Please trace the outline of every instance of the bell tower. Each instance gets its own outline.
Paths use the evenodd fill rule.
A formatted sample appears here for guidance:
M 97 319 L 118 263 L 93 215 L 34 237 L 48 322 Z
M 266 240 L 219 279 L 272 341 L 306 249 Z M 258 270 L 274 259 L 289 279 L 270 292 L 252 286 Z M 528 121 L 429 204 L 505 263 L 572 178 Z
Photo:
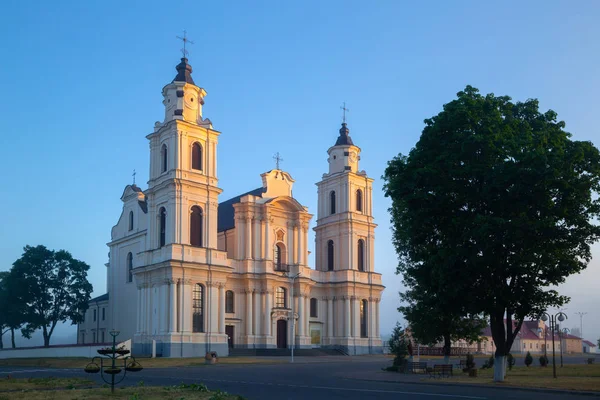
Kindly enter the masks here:
M 316 233 L 316 269 L 323 271 L 354 270 L 361 272 L 373 272 L 374 258 L 374 230 L 376 226 L 372 214 L 372 185 L 373 179 L 368 177 L 365 171 L 359 171 L 359 165 L 361 149 L 354 144 L 344 118 L 338 137 L 334 145 L 327 150 L 328 156 L 329 172 L 324 174 L 321 181 L 316 184 L 318 188 L 318 209 L 317 224 L 314 229 Z

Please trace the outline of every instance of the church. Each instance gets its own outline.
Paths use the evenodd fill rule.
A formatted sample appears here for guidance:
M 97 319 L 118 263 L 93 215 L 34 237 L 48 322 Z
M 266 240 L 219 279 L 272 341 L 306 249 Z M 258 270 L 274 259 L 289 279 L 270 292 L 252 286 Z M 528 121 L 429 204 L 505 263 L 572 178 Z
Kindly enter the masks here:
M 107 276 L 107 293 L 91 301 L 83 323 L 78 326 L 78 343 L 109 342 L 109 330 L 119 330 L 119 341 L 132 340 L 133 353 L 148 353 L 148 344 L 155 340 L 163 357 L 201 357 L 211 350 L 224 357 L 233 349 L 313 348 L 335 349 L 350 355 L 383 353 L 379 329 L 379 304 L 384 287 L 379 273 L 375 272 L 374 251 L 375 225 L 372 213 L 372 179 L 359 169 L 360 148 L 354 144 L 345 121 L 327 152 L 328 169 L 318 184 L 318 206 L 315 230 L 315 267 L 308 266 L 308 228 L 313 215 L 291 194 L 294 181 L 290 173 L 277 168 L 260 174 L 253 189 L 222 202 L 217 174 L 217 150 L 220 133 L 202 111 L 207 92 L 192 80 L 192 68 L 185 56 L 176 67 L 177 75 L 162 90 L 165 113 L 163 122 L 156 122 L 152 133 L 147 135 L 150 151 L 150 174 L 145 191 L 134 184 L 126 186 L 121 197 L 123 209 L 116 225 L 112 228 Z

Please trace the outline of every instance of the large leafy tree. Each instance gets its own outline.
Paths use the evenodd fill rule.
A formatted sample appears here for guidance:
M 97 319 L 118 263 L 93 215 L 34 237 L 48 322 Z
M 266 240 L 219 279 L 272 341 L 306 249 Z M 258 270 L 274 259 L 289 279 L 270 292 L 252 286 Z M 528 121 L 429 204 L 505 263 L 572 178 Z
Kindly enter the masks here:
M 17 291 L 16 277 L 10 272 L 0 272 L 0 350 L 3 346 L 2 335 L 11 332 L 11 342 L 12 348 L 16 348 L 15 341 L 15 331 L 21 327 L 24 321 L 25 307 L 22 294 Z
M 87 279 L 87 272 L 90 267 L 84 262 L 74 259 L 69 252 L 62 250 L 57 251 L 49 250 L 44 246 L 40 245 L 35 247 L 25 246 L 23 256 L 14 262 L 11 274 L 19 278 L 16 281 L 18 291 L 24 294 L 24 302 L 27 307 L 25 315 L 26 324 L 22 330 L 23 336 L 28 337 L 36 330 L 41 328 L 44 340 L 44 346 L 49 346 L 51 337 L 57 324 L 69 320 L 74 324 L 82 322 L 84 313 L 88 307 L 92 286 Z
M 569 299 L 548 287 L 562 284 L 567 276 L 583 271 L 591 257 L 590 245 L 600 237 L 600 228 L 592 222 L 599 215 L 600 203 L 594 195 L 600 188 L 600 152 L 589 142 L 573 141 L 554 111 L 539 112 L 537 100 L 513 103 L 508 96 L 480 95 L 478 89 L 468 86 L 434 118 L 425 120 L 425 127 L 419 140 L 408 156 L 400 155 L 390 161 L 385 173 L 386 193 L 392 200 L 391 213 L 395 245 L 399 258 L 398 271 L 410 275 L 430 273 L 446 281 L 446 285 L 465 294 L 460 301 L 464 312 L 488 315 L 496 348 L 495 380 L 504 380 L 505 359 L 526 317 L 537 317 L 543 310 L 565 304 Z

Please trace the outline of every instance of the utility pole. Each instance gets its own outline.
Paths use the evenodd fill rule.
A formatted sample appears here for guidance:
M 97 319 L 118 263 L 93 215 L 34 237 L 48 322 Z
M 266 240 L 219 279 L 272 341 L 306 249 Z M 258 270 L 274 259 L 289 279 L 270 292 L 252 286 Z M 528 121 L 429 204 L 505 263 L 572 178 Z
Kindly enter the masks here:
M 580 317 L 580 334 L 582 339 L 584 338 L 583 331 L 583 316 L 587 314 L 587 312 L 576 312 L 575 314 L 579 315 Z

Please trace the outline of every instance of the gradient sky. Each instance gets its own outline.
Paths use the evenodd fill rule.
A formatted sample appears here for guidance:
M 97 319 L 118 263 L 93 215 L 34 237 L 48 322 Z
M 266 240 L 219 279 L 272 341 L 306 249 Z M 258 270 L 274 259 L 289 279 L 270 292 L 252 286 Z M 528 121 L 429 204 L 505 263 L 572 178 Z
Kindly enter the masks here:
M 40 1 L 4 1 L 0 7 L 3 21 L 0 25 L 2 144 L 0 148 L 1 194 L 4 218 L 0 248 L 0 270 L 9 269 L 26 244 L 66 249 L 92 266 L 89 276 L 96 295 L 104 294 L 109 235 L 121 212 L 121 194 L 136 168 L 138 184 L 144 189 L 148 178 L 149 148 L 145 136 L 153 130 L 154 122 L 163 118 L 161 88 L 175 77 L 181 45 L 174 37 L 186 29 L 193 42 L 189 56 L 195 82 L 208 91 L 204 113 L 221 133 L 218 152 L 221 201 L 261 185 L 260 174 L 274 167 L 273 154 L 279 151 L 284 159 L 282 167 L 295 178 L 294 196 L 314 214 L 317 202 L 316 183 L 327 170 L 327 150 L 335 141 L 341 120 L 340 104 L 345 100 L 350 111 L 348 121 L 354 142 L 362 149 L 361 167 L 374 179 L 374 212 L 376 220 L 376 270 L 382 273 L 386 287 L 381 305 L 381 332 L 386 335 L 401 317 L 396 311 L 402 278 L 394 274 L 397 262 L 389 227 L 388 200 L 383 197 L 381 176 L 388 160 L 411 149 L 419 138 L 424 119 L 435 115 L 467 85 L 518 100 L 538 97 L 542 109 L 554 108 L 576 140 L 589 140 L 600 146 L 597 128 L 600 51 L 600 1 L 512 1 L 494 2 L 468 1 L 239 1 Z M 600 335 L 599 246 L 594 247 L 595 258 L 584 273 L 570 278 L 560 291 L 573 297 L 567 309 L 569 327 L 579 327 L 578 311 L 588 312 L 584 319 L 584 335 L 595 341 Z M 63 329 L 57 334 L 74 333 L 73 327 Z M 314 233 L 308 242 L 314 251 Z

